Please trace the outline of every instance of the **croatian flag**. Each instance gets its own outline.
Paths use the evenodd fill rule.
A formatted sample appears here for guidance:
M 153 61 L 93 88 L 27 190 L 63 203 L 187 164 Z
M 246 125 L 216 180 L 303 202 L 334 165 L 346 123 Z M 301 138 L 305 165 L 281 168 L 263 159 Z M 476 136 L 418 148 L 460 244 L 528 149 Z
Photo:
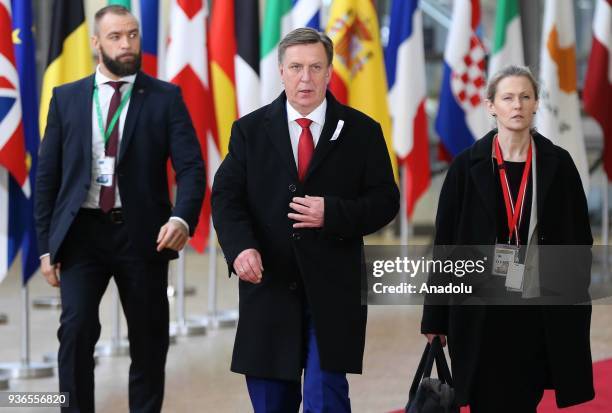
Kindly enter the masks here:
M 392 119 L 392 136 L 394 149 L 405 177 L 404 184 L 401 189 L 405 200 L 407 218 L 411 218 L 416 202 L 429 186 L 430 180 L 429 147 L 427 120 L 425 108 L 426 88 L 422 14 L 418 6 L 418 0 L 394 0 L 392 4 L 389 39 L 385 54 L 386 69 L 389 92 L 389 106 Z
M 18 40 L 18 33 L 13 34 L 12 29 L 11 7 L 9 0 L 0 0 L 0 281 L 5 277 L 21 245 L 24 227 L 21 214 L 10 194 L 9 188 L 11 184 L 15 184 L 28 198 L 31 194 L 28 174 L 22 117 L 22 110 L 19 89 L 19 77 L 15 63 L 13 40 Z
M 492 124 L 488 119 L 484 101 L 486 84 L 485 65 L 485 50 L 476 32 L 480 22 L 480 9 L 479 0 L 454 0 L 451 26 L 448 35 L 444 57 L 444 69 L 437 116 L 435 127 L 444 148 L 450 155 L 454 157 L 481 137 L 491 128 Z

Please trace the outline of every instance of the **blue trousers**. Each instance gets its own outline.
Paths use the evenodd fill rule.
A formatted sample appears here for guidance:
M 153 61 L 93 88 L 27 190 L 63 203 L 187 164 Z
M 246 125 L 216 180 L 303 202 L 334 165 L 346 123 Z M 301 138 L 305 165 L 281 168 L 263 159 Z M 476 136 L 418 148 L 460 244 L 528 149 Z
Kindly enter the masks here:
M 307 344 L 303 391 L 304 404 L 303 413 L 350 413 L 349 387 L 345 374 L 321 370 L 314 326 L 309 311 L 306 309 L 306 324 Z M 246 380 L 250 398 L 255 413 L 298 413 L 302 398 L 300 381 L 291 381 L 259 378 L 251 376 L 246 376 Z

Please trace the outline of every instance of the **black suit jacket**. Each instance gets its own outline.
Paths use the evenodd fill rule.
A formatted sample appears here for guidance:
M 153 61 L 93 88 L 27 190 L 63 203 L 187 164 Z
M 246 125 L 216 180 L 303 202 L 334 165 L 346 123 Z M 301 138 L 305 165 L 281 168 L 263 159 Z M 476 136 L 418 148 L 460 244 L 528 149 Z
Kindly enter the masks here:
M 590 278 L 592 237 L 586 199 L 579 174 L 569 153 L 536 132 L 534 138 L 537 168 L 537 244 L 551 246 L 571 246 L 572 256 L 564 257 L 557 253 L 551 256 L 547 247 L 541 248 L 539 267 L 540 284 L 544 289 L 548 286 L 558 287 L 560 278 L 557 269 L 565 267 L 564 274 L 573 274 L 566 289 L 574 290 L 574 297 L 587 297 Z M 494 246 L 497 233 L 497 188 L 491 156 L 493 139 L 497 131 L 493 130 L 456 157 L 450 167 L 441 190 L 436 220 L 435 246 Z M 592 365 L 589 340 L 591 305 L 565 306 L 542 306 L 548 361 L 558 405 L 564 407 L 593 399 Z M 449 350 L 458 398 L 462 402 L 467 402 L 473 377 L 478 363 L 482 336 L 487 333 L 483 328 L 487 307 L 483 305 L 460 305 L 465 296 L 427 296 L 422 318 L 421 333 L 448 334 Z
M 179 88 L 139 72 L 136 78 L 126 117 L 116 168 L 117 180 L 125 220 L 132 242 L 143 257 L 176 258 L 177 252 L 169 250 L 156 253 L 156 240 L 160 227 L 173 215 L 186 220 L 192 234 L 197 224 L 205 189 L 205 172 L 199 144 Z M 92 110 L 94 79 L 93 75 L 78 81 L 55 88 L 51 99 L 47 124 L 40 150 L 35 198 L 35 215 L 39 249 L 41 254 L 50 253 L 52 262 L 60 261 L 62 243 L 90 188 L 92 155 Z M 169 157 L 176 172 L 177 194 L 174 209 L 169 199 L 166 166 Z
M 399 196 L 386 146 L 379 124 L 360 112 L 340 104 L 328 93 L 325 123 L 303 184 L 299 181 L 289 136 L 285 96 L 283 92 L 274 102 L 236 121 L 232 129 L 228 154 L 216 174 L 212 191 L 213 221 L 230 270 L 237 255 L 246 248 L 254 248 L 261 252 L 264 270 L 262 282 L 258 285 L 239 281 L 240 315 L 232 362 L 232 371 L 255 376 L 299 381 L 304 353 L 303 304 L 306 297 L 312 315 L 317 335 L 322 369 L 331 371 L 361 373 L 365 338 L 366 306 L 361 304 L 361 287 L 364 265 L 362 237 L 379 229 L 391 221 L 397 212 Z M 324 196 L 325 213 L 323 229 L 292 229 L 293 221 L 287 217 L 291 198 L 306 195 Z M 331 140 L 339 119 L 345 120 L 344 127 L 336 140 Z

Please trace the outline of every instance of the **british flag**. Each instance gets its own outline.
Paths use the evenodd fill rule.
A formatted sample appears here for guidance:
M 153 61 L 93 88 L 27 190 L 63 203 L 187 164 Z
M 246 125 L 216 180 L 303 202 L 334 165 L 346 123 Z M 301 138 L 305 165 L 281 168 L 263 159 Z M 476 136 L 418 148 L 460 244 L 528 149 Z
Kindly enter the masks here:
M 4 278 L 20 247 L 23 230 L 19 212 L 12 207 L 9 195 L 9 180 L 16 182 L 26 196 L 30 197 L 30 189 L 22 119 L 22 110 L 19 91 L 19 78 L 15 63 L 14 48 L 14 43 L 19 42 L 19 32 L 12 32 L 11 15 L 11 9 L 9 0 L 0 0 L 0 281 Z

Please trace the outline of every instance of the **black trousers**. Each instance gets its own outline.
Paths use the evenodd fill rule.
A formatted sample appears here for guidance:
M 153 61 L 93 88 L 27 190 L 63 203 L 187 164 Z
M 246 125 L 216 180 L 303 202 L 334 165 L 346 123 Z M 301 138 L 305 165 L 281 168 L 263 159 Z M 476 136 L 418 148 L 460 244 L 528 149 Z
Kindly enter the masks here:
M 58 336 L 60 343 L 58 361 L 60 391 L 69 392 L 70 407 L 62 409 L 63 412 L 94 412 L 94 347 L 100 336 L 99 305 L 111 277 L 115 280 L 127 322 L 131 361 L 129 373 L 129 400 L 130 412 L 160 412 L 164 393 L 164 372 L 169 340 L 169 309 L 167 295 L 167 284 L 168 262 L 144 258 L 133 252 L 125 224 L 111 222 L 109 216 L 97 211 L 82 209 L 75 218 L 62 247 L 60 258 L 60 285 L 62 308 Z
M 478 367 L 472 385 L 470 400 L 470 413 L 536 413 L 537 407 L 543 396 L 544 389 L 549 387 L 550 376 L 544 338 L 544 325 L 541 308 L 537 306 L 489 306 L 487 310 Z

